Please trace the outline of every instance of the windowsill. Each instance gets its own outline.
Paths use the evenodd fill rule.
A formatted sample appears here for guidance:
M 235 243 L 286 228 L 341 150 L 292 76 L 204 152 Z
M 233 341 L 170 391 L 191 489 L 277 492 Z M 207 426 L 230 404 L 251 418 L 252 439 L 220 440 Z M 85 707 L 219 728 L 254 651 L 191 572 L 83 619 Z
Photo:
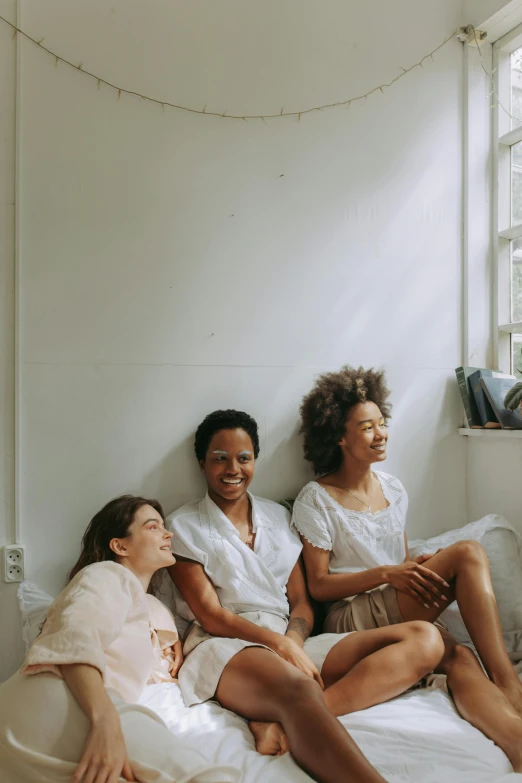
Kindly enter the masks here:
M 458 428 L 458 434 L 462 436 L 475 437 L 484 437 L 494 439 L 502 438 L 513 439 L 522 439 L 522 430 L 488 429 Z

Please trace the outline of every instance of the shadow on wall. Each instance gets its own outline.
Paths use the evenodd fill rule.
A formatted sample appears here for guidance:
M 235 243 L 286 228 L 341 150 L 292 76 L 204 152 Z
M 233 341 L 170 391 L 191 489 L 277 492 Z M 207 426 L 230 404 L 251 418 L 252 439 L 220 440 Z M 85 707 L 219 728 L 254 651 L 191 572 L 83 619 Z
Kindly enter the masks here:
M 314 477 L 313 471 L 303 457 L 303 450 L 302 437 L 299 433 L 300 422 L 297 421 L 290 436 L 285 439 L 280 439 L 275 432 L 277 440 L 275 448 L 272 452 L 267 447 L 267 454 L 260 457 L 256 472 L 254 491 L 257 494 L 280 501 L 285 498 L 295 498 L 302 487 Z M 270 440 L 269 434 L 266 441 Z
M 194 435 L 191 434 L 175 446 L 169 453 L 156 467 L 145 476 L 140 489 L 145 496 L 159 499 L 167 515 L 191 500 L 203 496 L 206 491 L 206 485 L 194 453 Z M 193 490 L 198 487 L 197 491 Z
M 428 538 L 436 530 L 441 533 L 470 521 L 465 518 L 464 503 L 455 504 L 452 516 L 440 516 L 433 526 L 433 510 L 447 506 L 446 499 L 441 497 L 442 487 L 448 488 L 447 466 L 455 461 L 455 447 L 462 448 L 462 458 L 465 459 L 464 444 L 455 436 L 455 418 L 447 413 L 460 405 L 457 384 L 453 377 L 448 376 L 441 389 L 441 383 L 434 386 L 431 374 L 418 375 L 416 388 L 405 389 L 400 395 L 400 402 L 394 407 L 389 430 L 390 455 L 381 470 L 394 474 L 404 483 L 410 499 L 407 526 L 409 538 Z M 460 486 L 461 475 L 454 474 L 455 490 Z M 411 485 L 406 478 L 415 475 L 415 484 Z M 418 401 L 421 396 L 425 404 L 419 406 Z M 395 438 L 395 432 L 400 430 L 400 437 Z

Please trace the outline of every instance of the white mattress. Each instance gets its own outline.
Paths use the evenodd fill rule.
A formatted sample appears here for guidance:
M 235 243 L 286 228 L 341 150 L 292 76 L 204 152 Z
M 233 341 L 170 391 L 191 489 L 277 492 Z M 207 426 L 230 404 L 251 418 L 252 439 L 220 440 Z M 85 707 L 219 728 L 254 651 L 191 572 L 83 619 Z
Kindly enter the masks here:
M 481 733 L 459 717 L 450 698 L 441 690 L 416 690 L 389 702 L 342 718 L 342 722 L 368 758 L 389 783 L 505 783 L 522 783 L 522 774 L 514 774 L 504 753 Z M 201 751 L 207 759 L 234 764 L 243 770 L 243 783 L 310 783 L 311 778 L 299 769 L 288 754 L 279 758 L 261 756 L 255 752 L 252 737 L 244 720 L 213 702 L 185 708 L 177 684 L 148 685 L 140 702 L 158 713 L 173 732 Z

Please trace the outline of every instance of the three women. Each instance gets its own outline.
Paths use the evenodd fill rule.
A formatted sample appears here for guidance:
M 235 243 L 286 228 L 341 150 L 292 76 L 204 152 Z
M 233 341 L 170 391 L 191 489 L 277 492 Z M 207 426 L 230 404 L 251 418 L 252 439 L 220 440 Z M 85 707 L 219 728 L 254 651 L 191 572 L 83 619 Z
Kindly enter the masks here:
M 320 478 L 304 486 L 294 505 L 293 526 L 285 508 L 248 492 L 259 450 L 257 424 L 245 412 L 215 411 L 196 430 L 195 452 L 209 489 L 205 497 L 178 510 L 165 521 L 158 502 L 127 496 L 111 502 L 91 521 L 70 583 L 53 605 L 41 635 L 31 649 L 21 671 L 0 688 L 0 770 L 14 783 L 45 780 L 50 771 L 76 783 L 112 783 L 120 778 L 143 781 L 237 781 L 238 770 L 209 765 L 175 739 L 157 717 L 135 704 L 146 681 L 170 680 L 181 664 L 180 646 L 171 614 L 147 592 L 153 573 L 168 567 L 176 587 L 176 611 L 190 623 L 179 681 L 187 705 L 213 698 L 248 719 L 260 753 L 292 752 L 295 759 L 315 780 L 331 783 L 351 778 L 370 783 L 382 781 L 336 718 L 404 693 L 432 670 L 443 671 L 460 713 L 504 749 L 516 770 L 522 770 L 522 688 L 505 652 L 485 554 L 475 542 L 463 542 L 429 557 L 409 559 L 405 529 L 407 494 L 399 481 L 370 467 L 386 458 L 388 397 L 382 373 L 347 368 L 321 377 L 301 408 L 306 455 Z M 484 673 L 476 657 L 433 624 L 445 606 L 456 599 L 490 679 Z M 325 634 L 309 638 L 314 622 L 301 559 L 302 550 L 311 595 L 326 606 Z

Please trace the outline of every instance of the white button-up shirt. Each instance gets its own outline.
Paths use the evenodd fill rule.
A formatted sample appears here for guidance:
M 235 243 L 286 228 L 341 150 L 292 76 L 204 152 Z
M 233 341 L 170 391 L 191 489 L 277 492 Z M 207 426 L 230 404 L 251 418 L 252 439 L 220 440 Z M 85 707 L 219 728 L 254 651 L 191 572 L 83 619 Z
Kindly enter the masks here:
M 298 534 L 290 525 L 290 513 L 282 506 L 272 501 L 255 497 L 249 493 L 252 510 L 252 521 L 255 538 L 253 550 L 241 541 L 239 533 L 232 523 L 207 494 L 202 500 L 188 503 L 166 518 L 167 526 L 173 532 L 172 547 L 174 554 L 200 563 L 214 586 L 222 606 L 236 613 L 261 611 L 271 613 L 287 620 L 289 615 L 289 607 L 286 590 L 289 577 L 299 557 L 302 547 Z M 196 619 L 176 589 L 175 592 L 175 613 L 189 621 Z

